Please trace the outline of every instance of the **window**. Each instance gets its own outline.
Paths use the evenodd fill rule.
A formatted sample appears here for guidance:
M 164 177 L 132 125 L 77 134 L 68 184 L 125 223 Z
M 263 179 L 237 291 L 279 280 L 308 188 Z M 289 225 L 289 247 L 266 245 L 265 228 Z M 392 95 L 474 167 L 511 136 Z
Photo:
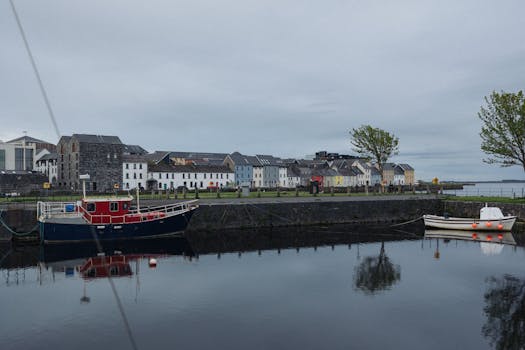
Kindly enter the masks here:
M 134 173 L 133 176 L 134 179 L 138 178 L 137 177 L 136 173 Z
M 142 173 L 139 173 L 139 178 L 142 179 Z
M 170 178 L 169 177 L 169 174 L 167 172 L 166 174 L 166 179 Z
M 222 180 L 223 178 L 223 174 L 221 172 L 220 177 Z
M 139 169 L 142 169 L 142 163 L 139 164 Z
M 129 183 L 126 183 L 126 189 L 129 189 Z
M 185 174 L 183 172 L 182 177 L 184 180 L 185 178 Z
M 197 174 L 195 172 L 194 177 L 196 180 L 197 178 Z
M 96 204 L 94 203 L 87 203 L 86 210 L 89 212 L 95 212 L 96 210 Z
M 203 176 L 204 174 L 204 179 L 206 179 L 206 175 L 208 174 L 204 173 Z
M 161 173 L 159 173 L 158 176 L 159 179 L 161 179 Z
M 193 186 L 193 182 L 190 182 L 190 188 L 194 187 Z
M 133 165 L 133 169 L 134 169 L 138 168 L 135 166 L 138 164 L 134 163 Z
M 24 164 L 24 159 L 23 161 L 24 155 L 23 153 L 24 149 L 22 148 L 15 148 L 15 170 L 26 170 L 23 168 Z
M 201 180 L 200 184 L 200 188 L 203 188 L 203 183 Z
M 129 169 L 129 165 L 127 162 L 125 165 L 125 169 Z
M 129 173 L 126 173 L 126 179 L 129 179 Z
M 229 174 L 226 174 L 226 179 L 229 179 Z
M 110 205 L 110 211 L 114 212 L 118 211 L 118 202 L 111 202 Z
M 162 185 L 159 181 L 159 183 L 158 186 L 159 184 L 158 188 L 161 189 L 162 189 Z
M 123 210 L 127 210 L 129 206 L 128 203 L 124 202 L 123 204 L 122 202 L 122 208 Z
M 217 172 L 216 177 L 217 180 L 219 178 L 219 174 Z

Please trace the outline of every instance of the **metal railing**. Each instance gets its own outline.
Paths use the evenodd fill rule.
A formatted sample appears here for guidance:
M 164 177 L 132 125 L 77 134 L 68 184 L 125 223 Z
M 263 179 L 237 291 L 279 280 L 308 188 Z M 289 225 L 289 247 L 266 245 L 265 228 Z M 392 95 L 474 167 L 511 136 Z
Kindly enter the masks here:
M 75 202 L 37 202 L 37 219 L 42 220 L 48 219 L 54 217 L 82 217 L 90 224 L 121 224 L 142 222 L 146 222 L 178 215 L 189 211 L 197 207 L 197 200 L 190 201 L 137 209 L 131 210 L 126 214 L 117 216 L 109 215 L 93 215 L 80 205 Z

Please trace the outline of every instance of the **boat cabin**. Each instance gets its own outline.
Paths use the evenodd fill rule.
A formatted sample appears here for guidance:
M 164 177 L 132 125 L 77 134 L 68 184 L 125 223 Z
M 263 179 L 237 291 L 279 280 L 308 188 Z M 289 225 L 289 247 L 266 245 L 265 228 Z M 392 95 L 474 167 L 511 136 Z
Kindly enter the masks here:
M 125 216 L 129 214 L 131 205 L 132 197 L 124 197 L 118 198 L 115 197 L 111 198 L 83 198 L 81 204 L 83 215 L 86 220 L 92 223 L 124 223 L 125 220 Z

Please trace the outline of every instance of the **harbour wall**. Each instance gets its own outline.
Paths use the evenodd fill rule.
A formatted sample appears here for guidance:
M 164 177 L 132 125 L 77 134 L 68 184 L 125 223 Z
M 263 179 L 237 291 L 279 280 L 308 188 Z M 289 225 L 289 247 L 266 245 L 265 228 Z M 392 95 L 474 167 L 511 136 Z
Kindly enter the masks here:
M 415 197 L 393 198 L 388 196 L 375 198 L 365 197 L 354 197 L 349 200 L 324 198 L 320 200 L 300 200 L 296 201 L 292 199 L 285 201 L 270 200 L 260 201 L 256 200 L 248 201 L 201 201 L 200 206 L 193 216 L 186 231 L 188 235 L 195 235 L 203 231 L 216 231 L 220 230 L 302 226 L 325 224 L 349 224 L 357 226 L 370 226 L 374 225 L 387 226 L 416 219 L 425 214 L 441 215 L 445 212 L 451 216 L 464 217 L 479 217 L 479 210 L 486 203 L 454 201 L 445 201 L 434 196 L 430 197 Z M 21 233 L 26 233 L 36 229 L 36 210 L 34 206 L 22 205 L 11 205 L 0 210 L 2 225 L 0 225 L 0 240 L 9 240 L 12 236 L 10 230 Z M 510 213 L 518 216 L 518 220 L 525 221 L 525 204 L 487 203 L 500 207 L 505 214 Z M 524 223 L 519 223 L 515 226 L 519 232 L 525 232 Z M 157 205 L 161 203 L 151 203 Z

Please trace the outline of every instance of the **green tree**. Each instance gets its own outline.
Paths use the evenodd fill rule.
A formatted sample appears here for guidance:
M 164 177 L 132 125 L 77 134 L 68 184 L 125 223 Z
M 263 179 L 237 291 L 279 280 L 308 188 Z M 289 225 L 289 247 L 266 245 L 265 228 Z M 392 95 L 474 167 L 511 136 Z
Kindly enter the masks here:
M 351 143 L 354 147 L 353 149 L 361 156 L 369 161 L 374 160 L 381 175 L 381 179 L 383 180 L 383 167 L 390 157 L 398 154 L 399 150 L 398 146 L 399 140 L 396 136 L 384 130 L 367 125 L 362 125 L 360 128 L 350 130 L 351 138 Z
M 489 97 L 485 97 L 486 106 L 482 106 L 478 115 L 483 123 L 480 134 L 482 141 L 481 148 L 489 157 L 483 161 L 490 164 L 499 164 L 503 167 L 517 165 L 521 165 L 525 172 L 525 98 L 522 90 L 517 93 L 506 93 L 502 91 L 501 93 L 493 92 Z

